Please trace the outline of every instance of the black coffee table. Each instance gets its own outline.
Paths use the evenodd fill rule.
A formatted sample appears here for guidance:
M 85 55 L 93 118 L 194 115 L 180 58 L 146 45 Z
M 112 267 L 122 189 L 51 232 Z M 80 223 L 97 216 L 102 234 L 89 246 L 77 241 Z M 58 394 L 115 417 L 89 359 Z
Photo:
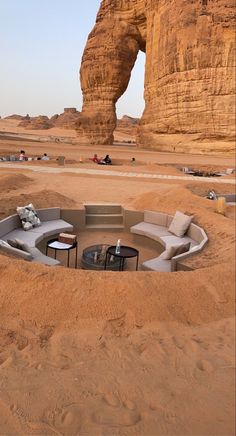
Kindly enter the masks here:
M 76 248 L 75 263 L 75 268 L 77 268 L 78 247 L 78 244 L 76 240 L 73 244 L 68 244 L 59 242 L 58 239 L 59 238 L 56 238 L 52 239 L 47 242 L 46 251 L 46 256 L 48 252 L 48 248 L 53 249 L 54 251 L 54 258 L 56 259 L 57 250 L 58 251 L 67 251 L 68 255 L 67 256 L 67 267 L 69 267 L 70 259 L 70 250 Z
M 106 270 L 108 255 L 112 256 L 117 257 L 120 259 L 119 271 L 123 271 L 124 269 L 124 264 L 126 259 L 137 257 L 136 266 L 136 272 L 138 268 L 139 252 L 138 250 L 132 247 L 120 245 L 120 252 L 116 254 L 116 246 L 109 246 L 106 252 L 105 264 L 104 265 L 104 270 Z

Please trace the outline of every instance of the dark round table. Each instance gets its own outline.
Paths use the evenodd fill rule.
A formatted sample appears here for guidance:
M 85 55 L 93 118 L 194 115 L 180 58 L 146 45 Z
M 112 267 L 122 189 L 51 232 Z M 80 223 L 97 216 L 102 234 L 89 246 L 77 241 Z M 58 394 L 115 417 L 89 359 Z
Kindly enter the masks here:
M 54 258 L 56 259 L 57 250 L 58 251 L 67 251 L 67 267 L 69 267 L 70 259 L 70 250 L 76 248 L 75 263 L 75 268 L 77 268 L 78 247 L 78 244 L 76 240 L 73 244 L 68 244 L 59 242 L 57 237 L 48 241 L 46 247 L 46 256 L 48 252 L 48 248 L 53 249 L 54 251 Z
M 108 255 L 112 256 L 117 257 L 120 259 L 119 271 L 123 271 L 124 269 L 124 264 L 126 259 L 137 257 L 136 266 L 136 272 L 138 269 L 139 251 L 136 249 L 132 247 L 121 245 L 120 248 L 120 252 L 116 254 L 116 246 L 109 246 L 106 252 L 105 264 L 104 265 L 104 270 L 106 270 Z

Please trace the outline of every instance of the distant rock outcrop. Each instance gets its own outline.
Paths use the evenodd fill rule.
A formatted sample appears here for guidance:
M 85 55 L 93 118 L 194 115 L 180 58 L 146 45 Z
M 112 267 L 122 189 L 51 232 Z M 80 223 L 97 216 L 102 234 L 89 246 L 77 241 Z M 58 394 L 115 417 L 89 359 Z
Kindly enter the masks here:
M 113 142 L 113 134 L 116 124 L 115 104 L 127 88 L 139 49 L 146 53 L 145 79 L 145 110 L 139 126 L 138 144 L 153 147 L 159 146 L 162 135 L 194 135 L 199 139 L 231 139 L 235 133 L 235 118 L 234 114 L 235 102 L 235 83 L 234 50 L 235 45 L 234 24 L 235 0 L 171 0 L 102 0 L 95 26 L 89 36 L 83 56 L 80 73 L 83 96 L 83 109 L 77 126 L 80 133 L 89 143 L 108 144 Z
M 139 118 L 134 118 L 127 115 L 124 115 L 121 119 L 117 119 L 117 127 L 122 128 L 134 128 L 136 129 L 139 122 L 140 121 Z
M 55 127 L 61 127 L 71 129 L 75 128 L 75 124 L 79 117 L 80 112 L 78 112 L 76 108 L 65 108 L 63 113 L 59 115 L 57 113 L 50 118 L 46 116 L 41 115 L 36 117 L 25 117 L 17 116 L 18 118 L 13 118 L 21 120 L 18 127 L 23 127 L 28 130 L 38 130 L 49 129 Z M 12 118 L 16 116 L 11 116 Z
M 40 130 L 49 129 L 54 126 L 50 123 L 49 117 L 41 115 L 40 116 L 22 120 L 19 124 L 19 127 L 23 127 L 28 130 Z
M 28 114 L 25 116 L 20 115 L 16 114 L 12 114 L 12 115 L 4 117 L 4 119 L 9 119 L 22 121 L 20 120 L 26 120 L 30 119 L 29 115 Z
M 117 119 L 117 123 L 116 127 L 115 132 L 119 134 L 123 133 L 123 137 L 125 137 L 128 139 L 123 139 L 124 142 L 130 142 L 130 140 L 135 141 L 137 134 L 138 125 L 140 120 L 138 118 L 134 118 L 127 115 L 124 115 L 121 119 Z
M 50 120 L 51 123 L 53 123 L 53 125 L 57 127 L 61 127 L 71 129 L 75 128 L 75 123 L 78 121 L 80 113 L 76 108 L 64 108 L 64 112 L 62 114 L 58 115 L 54 115 Z

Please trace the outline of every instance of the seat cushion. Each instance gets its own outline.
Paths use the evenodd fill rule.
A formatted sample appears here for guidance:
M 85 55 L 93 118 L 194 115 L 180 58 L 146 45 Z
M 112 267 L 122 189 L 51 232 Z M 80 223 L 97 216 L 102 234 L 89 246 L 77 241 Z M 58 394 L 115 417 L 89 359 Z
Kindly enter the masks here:
M 158 257 L 146 261 L 142 263 L 141 268 L 143 270 L 166 272 L 171 272 L 171 261 L 169 260 L 163 260 L 158 258 L 160 257 Z
M 40 263 L 46 265 L 53 266 L 60 265 L 60 261 L 56 259 L 50 257 L 43 254 L 40 250 L 35 247 L 30 249 L 30 252 L 32 256 L 33 257 L 32 262 Z
M 59 220 L 54 220 L 42 222 L 40 227 L 36 228 L 33 229 L 33 232 L 38 233 L 42 233 L 46 238 L 46 236 L 50 236 L 56 234 L 67 231 L 71 231 L 73 230 L 73 226 L 69 224 L 65 221 L 61 219 L 57 219 Z
M 131 233 L 133 233 L 146 236 L 150 238 L 158 241 L 161 242 L 160 239 L 163 236 L 171 236 L 171 234 L 166 227 L 148 223 L 144 222 L 141 222 L 136 225 L 131 227 L 130 229 Z
M 2 237 L 3 241 L 18 239 L 23 241 L 29 245 L 31 247 L 33 247 L 44 238 L 44 234 L 40 232 L 34 232 L 34 230 L 36 229 L 27 231 L 27 232 L 22 229 L 18 229 L 14 230 Z
M 189 242 L 190 242 L 190 248 L 197 246 L 198 244 L 197 242 L 187 236 L 181 237 L 182 238 L 173 235 L 171 236 L 162 236 L 161 238 L 166 247 L 166 249 L 171 246 L 177 246 L 175 245 L 185 244 Z

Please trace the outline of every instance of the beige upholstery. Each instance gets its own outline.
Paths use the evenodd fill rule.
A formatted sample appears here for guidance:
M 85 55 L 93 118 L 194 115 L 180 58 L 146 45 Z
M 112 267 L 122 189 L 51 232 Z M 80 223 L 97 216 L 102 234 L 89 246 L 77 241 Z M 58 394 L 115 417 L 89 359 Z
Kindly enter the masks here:
M 182 238 L 172 235 L 170 236 L 162 236 L 161 238 L 164 243 L 163 245 L 167 248 L 171 246 L 182 244 L 190 242 L 191 244 L 191 248 L 197 245 L 198 245 L 196 241 L 192 239 L 187 236 L 181 237 Z
M 184 236 L 187 231 L 189 226 L 191 222 L 193 217 L 191 216 L 186 215 L 179 211 L 176 211 L 175 215 L 168 229 L 170 232 L 179 237 L 180 237 Z
M 167 227 L 167 215 L 163 213 L 151 211 L 144 211 L 144 222 L 158 225 Z
M 202 232 L 202 229 L 196 225 L 192 223 L 191 223 L 188 229 L 186 236 L 187 236 L 199 243 L 203 240 L 204 236 Z
M 159 259 L 158 257 L 153 259 L 152 259 L 142 263 L 141 268 L 143 270 L 152 271 L 156 271 L 171 272 L 171 263 L 169 260 L 165 260 Z
M 133 233 L 141 235 L 146 236 L 159 242 L 163 245 L 165 245 L 164 244 L 161 238 L 163 236 L 172 236 L 172 234 L 168 231 L 166 227 L 148 223 L 144 222 L 140 223 L 130 228 L 131 233 Z
M 141 235 L 154 240 L 158 242 L 167 249 L 172 246 L 189 243 L 190 241 L 190 250 L 184 253 L 175 256 L 168 260 L 162 259 L 158 257 L 157 258 L 148 260 L 142 264 L 141 269 L 155 271 L 177 271 L 177 263 L 192 255 L 202 250 L 208 240 L 207 236 L 204 230 L 195 224 L 191 223 L 186 234 L 182 237 L 176 236 L 169 232 L 168 229 L 174 217 L 170 215 L 152 211 L 144 211 L 144 221 L 135 225 L 130 228 L 131 233 Z M 160 225 L 159 222 L 166 223 L 166 225 Z M 145 221 L 146 218 L 148 222 Z
M 28 260 L 32 260 L 32 256 L 31 254 L 27 252 L 13 247 L 9 245 L 6 241 L 0 240 L 0 250 L 5 253 L 21 259 Z

